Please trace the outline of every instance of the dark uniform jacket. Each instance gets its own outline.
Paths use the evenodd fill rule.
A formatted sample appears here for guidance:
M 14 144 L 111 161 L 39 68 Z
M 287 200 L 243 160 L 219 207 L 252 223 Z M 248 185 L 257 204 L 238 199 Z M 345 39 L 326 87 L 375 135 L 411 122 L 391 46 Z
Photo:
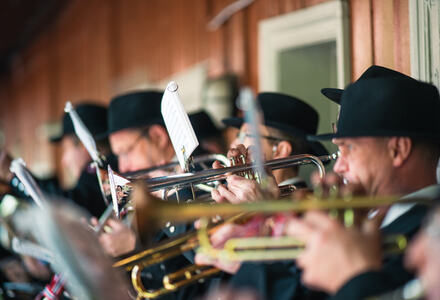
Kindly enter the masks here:
M 379 271 L 371 271 L 360 274 L 350 280 L 331 298 L 332 300 L 347 299 L 363 299 L 372 296 L 381 294 L 395 289 L 414 279 L 414 274 L 405 269 L 403 263 L 403 255 L 399 255 L 389 258 L 385 258 L 383 262 L 383 268 Z M 382 228 L 383 235 L 404 234 L 410 240 L 419 229 L 429 209 L 429 206 L 420 205 L 416 205 L 400 216 L 388 225 Z M 421 197 L 433 200 L 433 204 L 438 202 L 440 198 L 440 185 L 434 185 L 422 189 L 406 197 Z

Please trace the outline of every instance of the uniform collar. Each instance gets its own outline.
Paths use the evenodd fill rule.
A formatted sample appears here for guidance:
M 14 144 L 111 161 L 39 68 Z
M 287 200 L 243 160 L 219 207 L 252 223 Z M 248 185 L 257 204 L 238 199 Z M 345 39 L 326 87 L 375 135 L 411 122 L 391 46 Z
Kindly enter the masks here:
M 392 205 L 385 216 L 384 220 L 382 221 L 381 228 L 386 227 L 402 215 L 408 211 L 415 206 L 415 203 L 406 203 L 402 204 L 396 204 Z M 440 184 L 434 184 L 418 190 L 412 193 L 405 195 L 400 199 L 423 198 L 429 200 L 433 200 L 440 197 Z

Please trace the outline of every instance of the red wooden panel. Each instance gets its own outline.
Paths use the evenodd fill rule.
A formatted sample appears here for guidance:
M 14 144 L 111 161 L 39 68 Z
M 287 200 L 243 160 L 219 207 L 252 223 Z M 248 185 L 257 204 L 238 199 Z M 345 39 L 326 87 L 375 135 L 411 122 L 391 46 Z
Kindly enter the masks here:
M 408 75 L 412 74 L 411 73 L 410 60 L 410 51 L 409 18 L 409 7 L 408 0 L 394 0 L 394 22 L 393 26 L 394 32 L 394 65 L 395 69 Z
M 373 26 L 374 48 L 374 63 L 383 66 L 393 68 L 394 66 L 394 21 L 393 0 L 372 0 L 373 10 Z
M 372 38 L 373 34 L 372 27 L 371 0 L 351 0 L 350 3 L 351 38 L 352 66 L 352 81 L 356 80 L 367 68 L 373 64 L 374 51 Z

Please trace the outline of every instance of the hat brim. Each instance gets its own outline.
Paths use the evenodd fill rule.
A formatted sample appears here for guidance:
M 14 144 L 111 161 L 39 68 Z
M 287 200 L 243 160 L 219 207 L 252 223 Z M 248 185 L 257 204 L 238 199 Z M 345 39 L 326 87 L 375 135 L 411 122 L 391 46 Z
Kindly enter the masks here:
M 341 89 L 331 88 L 323 88 L 322 90 L 321 88 L 321 93 L 329 99 L 334 102 L 338 104 L 340 104 L 342 95 L 342 93 L 345 91 Z
M 328 140 L 335 138 L 350 138 L 371 137 L 389 137 L 393 136 L 408 137 L 424 139 L 431 140 L 440 140 L 440 134 L 436 133 L 428 133 L 430 132 L 425 133 L 417 132 L 404 131 L 382 130 L 376 131 L 369 131 L 347 132 L 338 132 L 334 134 L 328 133 L 329 134 L 312 135 L 308 135 L 307 139 L 312 142 Z
M 304 139 L 307 143 L 311 150 L 313 155 L 318 156 L 327 155 L 329 154 L 327 150 L 320 142 L 316 141 L 311 141 L 307 139 L 307 133 L 302 130 L 274 121 L 265 121 L 265 125 L 278 129 L 279 129 L 292 135 L 299 138 Z M 238 128 L 242 126 L 243 122 L 243 118 L 235 117 L 231 118 L 223 119 L 222 122 L 227 126 Z
M 242 126 L 243 122 L 243 118 L 235 117 L 230 118 L 222 119 L 222 122 L 225 126 L 238 128 L 238 129 Z

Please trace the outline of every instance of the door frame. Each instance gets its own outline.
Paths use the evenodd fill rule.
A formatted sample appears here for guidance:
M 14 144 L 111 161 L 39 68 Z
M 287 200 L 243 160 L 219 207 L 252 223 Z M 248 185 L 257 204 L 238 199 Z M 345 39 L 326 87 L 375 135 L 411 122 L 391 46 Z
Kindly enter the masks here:
M 344 88 L 350 81 L 351 76 L 350 71 L 350 54 L 348 8 L 345 0 L 332 0 L 324 3 L 283 15 L 264 20 L 259 23 L 259 89 L 262 91 L 277 91 L 279 68 L 277 61 L 279 53 L 285 49 L 307 46 L 332 41 L 336 41 L 337 71 L 337 87 Z

